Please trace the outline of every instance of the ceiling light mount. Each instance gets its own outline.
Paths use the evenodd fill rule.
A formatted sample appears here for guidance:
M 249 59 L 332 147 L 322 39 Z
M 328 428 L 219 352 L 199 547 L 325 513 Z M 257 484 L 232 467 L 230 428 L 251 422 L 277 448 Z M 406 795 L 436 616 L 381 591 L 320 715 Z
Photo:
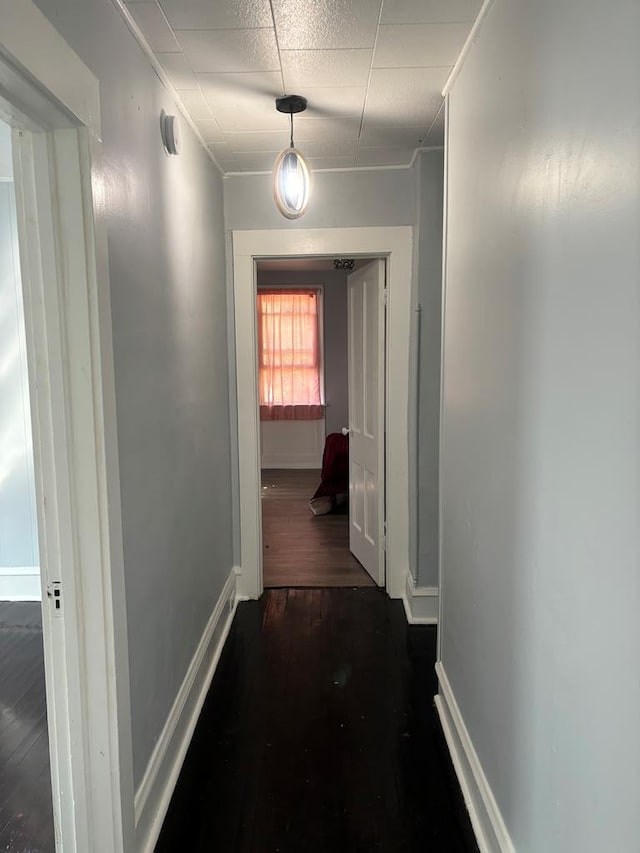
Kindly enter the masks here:
M 297 114 L 306 110 L 307 106 L 307 100 L 305 97 L 298 95 L 289 95 L 280 97 L 275 100 L 277 111 L 287 114 Z
M 297 219 L 305 213 L 309 203 L 311 188 L 311 178 L 309 170 L 303 155 L 295 148 L 293 134 L 293 115 L 304 111 L 307 107 L 307 99 L 299 95 L 288 95 L 276 99 L 276 108 L 279 112 L 288 114 L 290 118 L 290 145 L 279 154 L 275 162 L 273 172 L 274 179 L 273 186 L 274 199 L 281 214 L 289 219 Z

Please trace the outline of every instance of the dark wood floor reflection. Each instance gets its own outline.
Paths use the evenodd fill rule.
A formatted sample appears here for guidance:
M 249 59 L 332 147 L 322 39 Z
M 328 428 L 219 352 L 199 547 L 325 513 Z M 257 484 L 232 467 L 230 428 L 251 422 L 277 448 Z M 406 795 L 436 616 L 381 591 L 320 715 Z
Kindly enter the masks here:
M 0 850 L 4 853 L 54 853 L 54 837 L 46 708 L 41 609 L 39 602 L 0 602 Z
M 349 527 L 348 510 L 315 517 L 309 508 L 309 502 L 320 483 L 320 470 L 263 470 L 262 475 L 263 569 L 265 587 L 373 586 L 374 582 L 349 550 Z
M 431 702 L 434 694 L 435 628 L 407 625 L 401 602 L 389 600 L 379 589 L 284 589 L 266 591 L 260 601 L 240 604 L 191 745 L 156 850 L 161 853 L 219 851 L 226 853 L 419 853 L 452 853 L 474 850 L 467 817 Z

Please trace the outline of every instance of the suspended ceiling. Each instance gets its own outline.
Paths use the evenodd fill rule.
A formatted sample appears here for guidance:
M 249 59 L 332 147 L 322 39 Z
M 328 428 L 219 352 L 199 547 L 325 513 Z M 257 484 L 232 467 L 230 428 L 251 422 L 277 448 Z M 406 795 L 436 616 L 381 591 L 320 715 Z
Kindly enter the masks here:
M 309 110 L 294 119 L 295 141 L 314 169 L 409 165 L 417 148 L 441 145 L 443 132 L 441 91 L 477 15 L 482 0 L 270 0 L 136 0 L 126 5 L 220 166 L 227 172 L 270 171 L 277 153 L 288 144 L 288 117 L 275 111 L 274 98 L 282 94 L 301 94 L 308 98 Z

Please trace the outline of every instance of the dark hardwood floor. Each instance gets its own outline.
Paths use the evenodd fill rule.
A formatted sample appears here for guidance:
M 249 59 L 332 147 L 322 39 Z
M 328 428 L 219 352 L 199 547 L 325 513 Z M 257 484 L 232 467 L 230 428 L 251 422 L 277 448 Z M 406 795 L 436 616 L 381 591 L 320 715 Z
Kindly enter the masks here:
M 377 589 L 281 589 L 266 591 L 260 601 L 240 603 L 155 850 L 234 853 L 421 853 L 454 853 L 477 850 L 433 707 L 436 628 L 407 625 L 402 605 Z
M 54 853 L 54 836 L 46 708 L 41 608 L 38 602 L 0 602 L 0 850 L 4 853 Z
M 374 586 L 373 580 L 349 550 L 349 522 L 347 505 L 343 511 L 315 517 L 309 508 L 309 502 L 320 483 L 320 470 L 263 470 L 262 475 L 263 569 L 265 587 L 304 587 Z

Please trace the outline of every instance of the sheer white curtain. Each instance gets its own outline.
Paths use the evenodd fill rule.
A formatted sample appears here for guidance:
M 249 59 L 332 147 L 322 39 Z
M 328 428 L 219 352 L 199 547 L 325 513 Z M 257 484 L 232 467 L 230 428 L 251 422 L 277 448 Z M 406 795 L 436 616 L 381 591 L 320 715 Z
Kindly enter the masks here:
M 262 420 L 306 420 L 319 419 L 324 416 L 321 382 L 321 348 L 319 338 L 319 309 L 320 297 L 318 289 L 260 290 L 257 297 L 258 323 L 260 416 Z

